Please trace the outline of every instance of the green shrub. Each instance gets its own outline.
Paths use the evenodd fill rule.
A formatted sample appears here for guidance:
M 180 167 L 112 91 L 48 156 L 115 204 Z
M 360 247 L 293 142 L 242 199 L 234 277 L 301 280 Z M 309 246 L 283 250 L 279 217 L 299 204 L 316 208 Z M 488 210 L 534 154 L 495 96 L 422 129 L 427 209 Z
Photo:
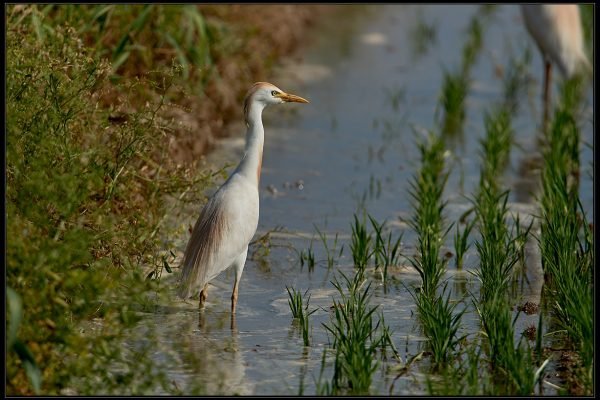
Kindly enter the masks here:
M 178 193 L 205 178 L 176 168 L 166 168 L 171 164 L 160 144 L 168 128 L 157 116 L 165 98 L 160 98 L 126 115 L 124 121 L 115 121 L 110 110 L 98 106 L 99 98 L 107 88 L 110 66 L 106 62 L 91 56 L 81 44 L 73 28 L 60 25 L 45 31 L 42 45 L 37 31 L 26 26 L 9 24 L 7 34 L 7 118 L 6 233 L 7 284 L 22 298 L 22 319 L 16 336 L 30 352 L 41 371 L 40 394 L 79 393 L 83 394 L 142 393 L 164 382 L 160 373 L 149 370 L 151 364 L 144 352 L 124 349 L 124 331 L 135 322 L 134 308 L 147 302 L 144 292 L 156 285 L 144 280 L 145 270 L 164 266 L 163 220 L 167 212 L 164 195 Z M 31 394 L 31 374 L 24 371 L 22 354 L 10 351 L 7 357 L 7 393 L 12 394 Z M 137 81 L 120 89 L 125 102 L 140 92 Z M 160 73 L 165 91 L 178 70 Z M 116 373 L 110 366 L 120 364 L 131 365 L 127 373 Z M 188 192 L 199 199 L 204 185 L 199 184 Z M 85 328 L 92 320 L 101 321 L 98 329 Z

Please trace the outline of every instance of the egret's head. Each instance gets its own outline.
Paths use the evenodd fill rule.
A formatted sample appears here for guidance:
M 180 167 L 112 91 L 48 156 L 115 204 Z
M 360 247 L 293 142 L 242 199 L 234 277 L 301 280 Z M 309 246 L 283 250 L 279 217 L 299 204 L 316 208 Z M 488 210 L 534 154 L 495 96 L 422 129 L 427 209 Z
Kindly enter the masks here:
M 274 85 L 266 82 L 256 82 L 249 90 L 246 95 L 244 102 L 244 114 L 247 120 L 248 116 L 248 113 L 251 103 L 256 102 L 265 107 L 272 104 L 279 104 L 288 102 L 309 103 L 309 101 L 301 97 L 283 91 Z

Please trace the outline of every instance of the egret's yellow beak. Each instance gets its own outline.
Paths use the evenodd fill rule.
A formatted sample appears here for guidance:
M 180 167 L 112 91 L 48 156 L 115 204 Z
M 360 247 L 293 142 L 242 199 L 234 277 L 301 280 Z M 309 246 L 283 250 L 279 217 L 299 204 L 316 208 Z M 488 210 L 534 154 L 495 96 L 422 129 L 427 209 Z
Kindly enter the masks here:
M 309 101 L 299 96 L 293 94 L 283 93 L 282 93 L 277 96 L 280 98 L 284 101 L 287 102 L 309 103 Z

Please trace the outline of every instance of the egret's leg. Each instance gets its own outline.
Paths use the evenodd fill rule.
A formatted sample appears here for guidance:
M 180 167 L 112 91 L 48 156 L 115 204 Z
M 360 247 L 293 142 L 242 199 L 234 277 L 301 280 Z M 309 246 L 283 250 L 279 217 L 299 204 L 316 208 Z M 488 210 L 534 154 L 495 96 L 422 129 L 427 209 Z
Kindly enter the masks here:
M 231 314 L 230 325 L 230 329 L 233 331 L 237 330 L 236 329 L 236 320 L 235 313 L 233 313 Z
M 245 263 L 247 257 L 248 247 L 246 247 L 240 255 L 236 259 L 233 264 L 235 271 L 235 280 L 231 299 L 232 301 L 231 310 L 232 308 L 232 314 L 235 313 L 236 305 L 238 297 L 238 287 L 242 274 Z
M 205 303 L 207 298 L 208 287 L 208 283 L 207 282 L 204 286 L 204 287 L 200 293 L 199 300 L 199 307 L 200 309 L 204 308 Z
M 543 102 L 543 108 L 544 106 L 543 115 L 543 125 L 542 129 L 545 135 L 547 131 L 549 110 L 550 110 L 550 100 L 551 78 L 551 64 L 549 61 L 545 61 L 544 85 Z

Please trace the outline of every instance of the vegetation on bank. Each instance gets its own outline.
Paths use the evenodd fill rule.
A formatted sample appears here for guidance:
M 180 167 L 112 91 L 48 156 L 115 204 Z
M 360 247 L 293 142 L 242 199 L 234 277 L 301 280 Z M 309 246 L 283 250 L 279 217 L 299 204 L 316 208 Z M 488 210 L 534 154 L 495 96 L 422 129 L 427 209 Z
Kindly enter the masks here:
M 11 5 L 6 9 L 6 118 L 6 232 L 8 353 L 7 358 L 7 393 L 13 395 L 48 394 L 154 394 L 158 388 L 169 393 L 179 393 L 160 370 L 152 367 L 151 345 L 133 348 L 124 341 L 126 331 L 136 322 L 135 312 L 149 304 L 149 289 L 158 290 L 161 274 L 172 272 L 171 233 L 163 223 L 173 208 L 186 202 L 203 203 L 205 189 L 213 180 L 213 172 L 199 170 L 195 162 L 212 136 L 217 136 L 227 121 L 240 115 L 239 103 L 249 83 L 263 78 L 273 62 L 296 46 L 301 28 L 307 26 L 315 7 L 275 6 L 268 11 L 279 13 L 279 21 L 289 17 L 287 35 L 261 24 L 249 6 L 149 5 Z

